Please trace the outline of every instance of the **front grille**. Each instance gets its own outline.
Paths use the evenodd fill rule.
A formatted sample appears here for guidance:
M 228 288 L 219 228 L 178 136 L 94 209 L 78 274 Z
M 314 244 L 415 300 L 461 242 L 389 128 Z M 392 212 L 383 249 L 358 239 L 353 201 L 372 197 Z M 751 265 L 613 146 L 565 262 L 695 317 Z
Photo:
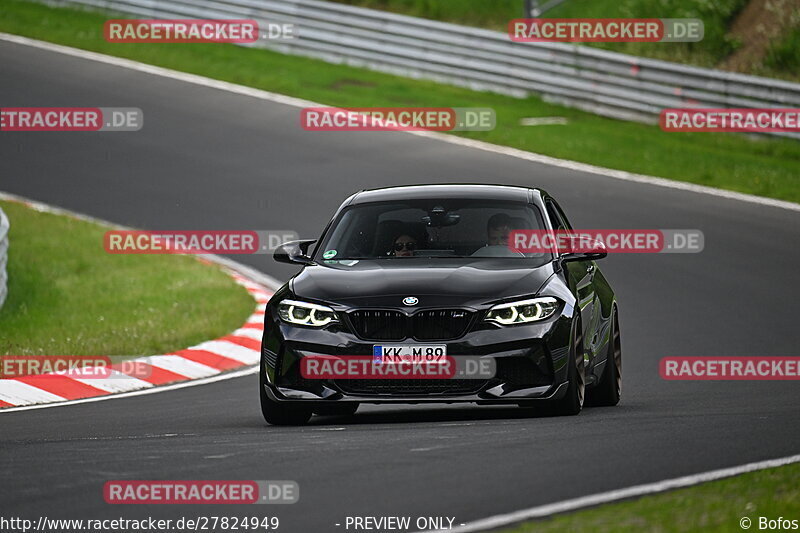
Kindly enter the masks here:
M 355 329 L 356 334 L 365 339 L 372 340 L 401 340 L 406 338 L 406 325 L 407 317 L 403 314 L 397 311 L 377 310 L 358 310 L 349 314 L 350 321 Z
M 472 313 L 462 310 L 441 310 L 423 311 L 416 313 L 413 317 L 413 331 L 415 339 L 424 340 L 447 340 L 456 339 L 462 336 L 466 331 L 472 317 Z
M 420 311 L 410 317 L 398 311 L 386 310 L 357 310 L 348 314 L 355 333 L 362 339 L 375 341 L 398 340 L 409 338 L 428 341 L 440 341 L 457 339 L 465 334 L 472 320 L 474 313 L 459 309 L 440 309 Z
M 334 382 L 343 392 L 350 394 L 364 394 L 368 395 L 379 394 L 408 395 L 451 394 L 470 394 L 478 392 L 485 384 L 486 380 L 448 379 L 341 379 Z

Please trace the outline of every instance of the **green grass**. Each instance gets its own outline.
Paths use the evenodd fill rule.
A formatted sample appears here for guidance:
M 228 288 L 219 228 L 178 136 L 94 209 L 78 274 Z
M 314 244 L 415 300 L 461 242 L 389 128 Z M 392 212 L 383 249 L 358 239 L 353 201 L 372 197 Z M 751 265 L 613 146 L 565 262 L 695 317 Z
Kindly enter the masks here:
M 740 526 L 740 520 L 745 516 L 751 520 L 750 531 L 759 531 L 759 516 L 774 520 L 779 517 L 800 520 L 800 465 L 794 464 L 784 467 L 759 471 L 701 485 L 620 503 L 606 505 L 544 520 L 531 521 L 503 531 L 503 533 L 542 533 L 570 531 L 643 533 L 647 532 L 672 533 L 701 531 L 706 532 L 724 532 L 745 531 Z
M 510 19 L 523 17 L 523 0 L 374 0 L 331 0 L 335 2 L 386 11 L 434 20 L 505 31 Z
M 462 136 L 548 155 L 612 168 L 793 201 L 800 201 L 800 186 L 797 177 L 800 166 L 800 142 L 780 139 L 751 139 L 741 135 L 698 133 L 667 133 L 654 126 L 614 120 L 575 110 L 545 103 L 536 97 L 520 99 L 395 76 L 252 48 L 213 44 L 111 44 L 102 39 L 102 27 L 107 15 L 13 0 L 4 0 L 0 5 L 0 30 L 131 59 L 337 106 L 403 106 L 492 107 L 497 112 L 497 128 L 489 132 L 464 132 Z M 522 117 L 566 116 L 570 124 L 528 127 L 518 125 Z M 536 176 L 531 174 L 531 185 L 536 185 Z
M 546 14 L 546 17 L 557 18 L 697 18 L 704 22 L 704 39 L 696 43 L 591 43 L 591 45 L 614 51 L 708 67 L 714 67 L 736 50 L 738 43 L 727 35 L 727 29 L 739 11 L 746 5 L 748 0 L 667 0 L 663 1 L 642 0 L 568 0 Z
M 705 33 L 702 41 L 695 43 L 583 43 L 584 46 L 591 46 L 619 52 L 712 68 L 716 67 L 740 46 L 738 40 L 727 33 L 736 16 L 747 4 L 749 0 L 568 0 L 543 14 L 542 18 L 698 18 L 704 22 Z M 521 0 L 334 0 L 342 3 L 436 20 L 503 31 L 507 30 L 508 20 L 523 17 Z M 796 38 L 789 35 L 783 41 L 792 48 L 776 50 L 773 57 L 754 69 L 750 74 L 800 81 L 800 70 L 794 62 L 784 60 L 786 55 L 797 56 L 800 52 Z M 793 34 L 800 30 L 800 26 L 795 22 Z
M 736 49 L 737 44 L 726 35 L 728 26 L 737 13 L 746 5 L 747 0 L 578 0 L 568 0 L 543 14 L 542 18 L 699 18 L 703 20 L 705 29 L 704 39 L 697 43 L 584 43 L 589 45 L 622 52 L 707 66 L 714 66 Z M 436 20 L 506 31 L 510 19 L 523 17 L 522 0 L 482 1 L 478 0 L 333 0 L 338 2 Z
M 800 21 L 798 21 L 797 26 L 781 39 L 772 44 L 766 56 L 764 63 L 764 67 L 767 72 L 772 71 L 790 71 L 796 73 L 800 76 Z M 797 18 L 800 19 L 800 14 Z
M 255 304 L 247 292 L 217 267 L 204 264 L 192 257 L 175 255 L 111 255 L 103 250 L 103 236 L 108 228 L 68 217 L 39 212 L 14 202 L 0 202 L 11 224 L 8 270 L 8 297 L 0 312 L 0 355 L 150 355 L 170 352 L 224 335 L 241 326 L 254 309 Z

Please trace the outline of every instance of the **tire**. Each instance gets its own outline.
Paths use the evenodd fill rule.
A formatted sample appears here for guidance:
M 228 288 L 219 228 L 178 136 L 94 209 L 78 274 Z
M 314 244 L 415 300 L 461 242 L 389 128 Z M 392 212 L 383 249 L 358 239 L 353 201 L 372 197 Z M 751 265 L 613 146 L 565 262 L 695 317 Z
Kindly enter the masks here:
M 312 415 L 312 408 L 307 405 L 298 404 L 297 402 L 278 402 L 270 398 L 265 391 L 266 378 L 264 374 L 264 366 L 262 362 L 259 374 L 259 383 L 261 410 L 264 418 L 266 422 L 272 425 L 302 425 L 307 423 L 310 419 Z
M 569 385 L 565 394 L 561 399 L 550 401 L 548 405 L 548 412 L 553 415 L 558 416 L 572 416 L 580 413 L 583 406 L 585 394 L 585 379 L 584 370 L 585 366 L 582 333 L 582 328 L 580 320 L 576 320 L 573 335 L 574 340 L 570 349 L 570 355 L 568 361 L 568 381 Z
M 605 367 L 599 383 L 594 387 L 588 390 L 586 404 L 588 406 L 616 406 L 620 400 L 622 380 L 622 365 L 620 335 L 617 311 L 614 307 L 611 323 L 611 332 L 610 339 Z
M 352 416 L 357 410 L 360 404 L 356 403 L 335 403 L 333 404 L 321 404 L 313 408 L 314 414 L 325 416 Z

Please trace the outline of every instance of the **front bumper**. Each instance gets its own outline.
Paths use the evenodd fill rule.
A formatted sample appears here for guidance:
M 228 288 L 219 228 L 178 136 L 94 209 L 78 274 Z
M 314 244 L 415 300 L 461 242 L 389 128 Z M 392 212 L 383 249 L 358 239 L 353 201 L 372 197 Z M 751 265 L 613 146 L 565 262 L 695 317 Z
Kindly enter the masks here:
M 565 393 L 569 383 L 565 382 L 555 386 L 545 386 L 527 390 L 525 395 L 516 396 L 497 396 L 490 390 L 477 394 L 437 396 L 429 395 L 424 396 L 395 394 L 382 396 L 376 395 L 368 395 L 360 396 L 347 394 L 327 389 L 332 393 L 328 396 L 319 396 L 313 393 L 291 388 L 279 387 L 269 384 L 265 385 L 265 390 L 270 399 L 277 401 L 307 401 L 317 403 L 343 403 L 400 404 L 453 403 L 474 403 L 488 405 L 518 404 L 522 402 L 560 399 Z
M 371 356 L 374 344 L 386 344 L 390 342 L 362 340 L 343 325 L 334 325 L 321 329 L 290 326 L 280 320 L 268 307 L 265 316 L 265 331 L 262 346 L 262 371 L 265 377 L 265 391 L 274 401 L 388 403 L 454 403 L 517 404 L 535 400 L 548 400 L 561 398 L 566 391 L 572 315 L 564 311 L 543 322 L 511 326 L 500 326 L 489 322 L 475 323 L 463 337 L 452 341 L 433 341 L 419 344 L 447 344 L 447 354 L 455 358 L 466 356 L 494 359 L 497 371 L 492 379 L 457 379 L 453 380 L 409 379 L 402 380 L 306 379 L 300 374 L 300 361 L 309 355 Z M 412 339 L 392 343 L 416 343 Z

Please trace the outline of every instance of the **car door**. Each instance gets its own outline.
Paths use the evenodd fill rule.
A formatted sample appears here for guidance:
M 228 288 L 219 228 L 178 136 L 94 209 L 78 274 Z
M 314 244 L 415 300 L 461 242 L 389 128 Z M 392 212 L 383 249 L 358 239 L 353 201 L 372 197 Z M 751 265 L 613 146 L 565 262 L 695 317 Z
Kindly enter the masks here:
M 597 301 L 597 296 L 593 282 L 597 267 L 594 261 L 570 261 L 564 265 L 568 279 L 569 286 L 573 289 L 577 298 L 581 316 L 585 352 L 584 356 L 587 364 L 587 370 L 594 359 L 598 334 L 600 307 Z M 545 203 L 555 230 L 572 231 L 572 227 L 560 207 L 552 198 L 548 198 Z

